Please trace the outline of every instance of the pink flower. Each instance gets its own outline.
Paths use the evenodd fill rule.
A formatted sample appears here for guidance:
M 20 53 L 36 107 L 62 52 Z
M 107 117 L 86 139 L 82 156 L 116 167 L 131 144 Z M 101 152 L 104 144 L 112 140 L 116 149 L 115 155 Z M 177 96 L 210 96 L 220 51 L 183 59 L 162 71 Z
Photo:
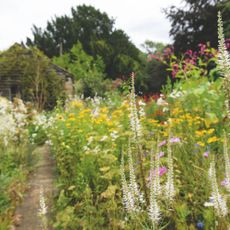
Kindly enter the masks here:
M 177 64 L 173 64 L 172 69 L 172 77 L 175 78 L 177 73 L 179 70 L 179 65 Z
M 167 172 L 167 168 L 164 166 L 162 167 L 160 167 L 159 171 L 159 175 L 162 176 Z
M 185 53 L 185 55 L 187 55 L 191 57 L 192 57 L 193 53 L 194 52 L 190 49 L 191 50 L 187 50 Z
M 160 151 L 162 152 L 159 152 L 158 157 L 160 158 L 164 156 L 164 152 Z
M 164 165 L 163 167 L 160 167 L 158 172 L 159 176 L 163 176 L 167 171 L 167 169 Z M 157 172 L 156 169 L 152 171 L 150 171 L 150 175 L 149 179 L 153 177 L 154 175 L 155 177 Z
M 164 145 L 166 145 L 167 141 L 166 143 L 166 140 L 163 141 L 158 144 L 158 147 L 160 147 Z
M 207 158 L 209 155 L 209 151 L 207 151 L 203 153 L 203 156 Z
M 171 143 L 176 143 L 181 142 L 180 138 L 176 137 L 172 138 L 168 141 Z
M 198 45 L 200 49 L 199 53 L 202 55 L 205 53 L 206 45 L 201 43 Z

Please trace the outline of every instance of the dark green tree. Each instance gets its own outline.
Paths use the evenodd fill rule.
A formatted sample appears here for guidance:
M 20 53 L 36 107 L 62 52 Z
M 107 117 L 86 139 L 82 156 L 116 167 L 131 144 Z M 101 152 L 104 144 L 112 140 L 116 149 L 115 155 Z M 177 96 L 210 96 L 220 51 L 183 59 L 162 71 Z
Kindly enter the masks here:
M 57 56 L 70 51 L 73 46 L 79 42 L 81 43 L 85 52 L 95 58 L 101 56 L 105 65 L 105 71 L 108 78 L 115 78 L 126 74 L 136 70 L 139 62 L 139 51 L 129 39 L 129 37 L 121 30 L 114 29 L 114 20 L 108 17 L 107 13 L 103 13 L 91 6 L 82 5 L 71 9 L 71 15 L 69 16 L 56 17 L 50 22 L 48 22 L 46 29 L 42 30 L 41 28 L 34 26 L 32 31 L 34 36 L 33 40 L 27 37 L 27 45 L 35 45 L 50 57 Z
M 226 37 L 230 37 L 230 0 L 184 0 L 185 6 L 180 8 L 173 6 L 165 10 L 167 17 L 171 22 L 171 27 L 170 34 L 173 38 L 175 51 L 176 53 L 185 51 L 189 49 L 196 50 L 199 43 L 205 43 L 210 42 L 212 47 L 217 47 L 218 42 L 217 33 L 217 12 L 220 10 L 223 16 Z

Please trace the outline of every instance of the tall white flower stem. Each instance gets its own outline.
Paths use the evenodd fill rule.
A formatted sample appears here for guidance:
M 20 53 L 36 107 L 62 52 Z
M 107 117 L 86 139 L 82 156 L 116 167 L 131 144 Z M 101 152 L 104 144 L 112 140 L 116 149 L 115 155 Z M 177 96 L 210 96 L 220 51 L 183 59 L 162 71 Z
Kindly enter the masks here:
M 123 199 L 123 203 L 128 213 L 133 213 L 135 210 L 135 200 L 133 196 L 133 193 L 131 193 L 126 179 L 125 172 L 124 161 L 124 157 L 122 153 L 121 164 L 121 175 L 122 187 Z
M 171 202 L 173 201 L 175 195 L 174 178 L 173 158 L 172 154 L 172 150 L 170 141 L 171 137 L 171 132 L 169 128 L 169 136 L 167 146 L 167 162 L 168 168 L 167 179 L 165 187 L 165 195 L 167 199 Z
M 222 73 L 224 77 L 223 87 L 225 94 L 225 105 L 227 110 L 228 118 L 230 118 L 230 56 L 225 45 L 225 39 L 223 29 L 223 23 L 222 19 L 221 14 L 222 13 L 218 12 L 218 39 L 219 43 L 218 47 L 219 49 L 218 60 L 219 68 Z
M 210 164 L 209 173 L 209 178 L 211 186 L 212 192 L 211 194 L 213 199 L 214 205 L 215 210 L 218 217 L 223 217 L 227 215 L 228 214 L 228 210 L 227 206 L 226 201 L 222 195 L 220 194 L 217 182 L 216 174 L 215 163 L 215 159 L 214 156 Z
M 229 193 L 230 191 L 230 162 L 228 152 L 228 141 L 227 136 L 225 131 L 224 134 L 224 138 L 223 149 L 224 153 L 225 169 L 225 179 L 227 183 L 226 184 L 226 188 L 228 191 Z
M 133 72 L 131 75 L 131 84 L 130 101 L 130 123 L 131 129 L 133 132 L 133 134 L 135 141 L 138 141 L 139 139 L 142 135 L 142 129 L 138 115 L 138 113 L 136 103 L 135 86 L 135 75 Z
M 153 154 L 153 151 L 151 151 L 150 166 L 150 199 L 149 212 L 149 217 L 152 222 L 154 229 L 157 228 L 158 223 L 160 219 L 160 209 L 157 200 L 157 198 L 160 194 L 160 187 L 159 168 L 159 161 L 158 150 L 156 154 Z
M 141 206 L 144 202 L 144 198 L 142 193 L 140 191 L 139 186 L 136 180 L 136 177 L 133 162 L 132 154 L 130 144 L 129 142 L 128 152 L 128 156 L 129 174 L 129 182 L 127 182 L 125 175 L 124 157 L 122 154 L 121 165 L 121 174 L 122 184 L 123 198 L 123 202 L 126 209 L 129 213 L 132 213 L 141 211 Z
M 142 129 L 138 115 L 137 107 L 136 104 L 135 85 L 135 75 L 133 72 L 131 75 L 131 84 L 130 103 L 130 126 L 133 133 L 133 137 L 132 140 L 135 144 L 136 146 L 137 156 L 139 163 L 140 174 L 141 180 L 141 184 L 144 192 L 145 198 L 146 203 L 149 203 L 148 198 L 147 188 L 145 178 L 145 174 L 143 165 L 142 148 L 140 141 L 142 136 L 143 136 Z
M 136 179 L 136 177 L 134 169 L 133 160 L 132 156 L 130 143 L 129 142 L 128 155 L 129 170 L 130 180 L 130 189 L 133 194 L 133 195 L 135 199 L 135 201 L 137 204 L 138 205 L 142 203 L 143 203 L 143 199 L 144 199 L 142 194 L 141 193 L 138 185 Z

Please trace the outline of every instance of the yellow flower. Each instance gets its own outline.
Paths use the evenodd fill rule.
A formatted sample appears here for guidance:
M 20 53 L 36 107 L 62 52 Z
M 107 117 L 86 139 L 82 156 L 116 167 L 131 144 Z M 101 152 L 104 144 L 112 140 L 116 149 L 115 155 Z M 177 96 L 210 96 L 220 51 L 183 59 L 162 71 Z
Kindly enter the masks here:
M 204 147 L 205 145 L 203 142 L 199 141 L 196 143 L 200 146 Z
M 71 127 L 71 124 L 70 123 L 66 123 L 66 127 L 69 128 Z
M 168 133 L 164 131 L 162 131 L 162 135 L 165 137 L 169 136 L 168 135 Z
M 211 143 L 216 142 L 220 139 L 215 136 L 212 137 L 210 137 L 207 142 L 207 143 Z
M 149 119 L 148 122 L 152 124 L 158 123 L 158 120 L 153 119 Z
M 70 118 L 76 117 L 75 116 L 75 114 L 73 113 L 71 113 L 67 116 Z
M 75 100 L 71 102 L 71 107 L 80 108 L 83 106 L 83 102 L 79 100 Z
M 112 116 L 114 117 L 118 117 L 121 116 L 122 112 L 121 110 L 116 110 L 112 112 Z
M 172 115 L 176 115 L 182 112 L 183 111 L 179 108 L 174 108 L 172 111 Z
M 73 117 L 71 117 L 67 120 L 71 121 L 75 121 L 76 119 Z
M 121 109 L 128 109 L 129 108 L 129 104 L 128 101 L 123 101 L 122 106 L 121 104 Z
M 82 110 L 79 114 L 79 118 L 83 118 L 87 113 L 91 112 L 91 110 L 87 108 L 87 109 Z
M 107 125 L 109 126 L 113 126 L 113 122 L 111 120 L 107 120 Z
M 107 107 L 103 107 L 99 110 L 103 113 L 108 113 L 108 108 Z
M 216 130 L 212 128 L 212 129 L 207 130 L 208 135 L 209 134 L 211 134 Z
M 57 116 L 58 120 L 63 120 L 65 118 L 61 115 L 59 115 Z
M 195 132 L 196 136 L 200 137 L 205 135 L 206 134 L 206 130 L 198 130 L 196 131 Z

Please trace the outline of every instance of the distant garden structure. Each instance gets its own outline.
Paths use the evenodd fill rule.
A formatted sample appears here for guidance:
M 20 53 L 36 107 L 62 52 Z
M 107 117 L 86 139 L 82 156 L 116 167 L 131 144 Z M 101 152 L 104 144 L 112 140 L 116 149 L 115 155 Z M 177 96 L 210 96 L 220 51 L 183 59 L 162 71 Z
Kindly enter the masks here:
M 35 48 L 28 48 L 22 45 L 16 43 L 8 49 L 0 54 L 0 96 L 7 97 L 10 101 L 15 97 L 21 98 L 26 101 L 30 101 L 35 103 L 38 108 L 53 107 L 56 101 L 60 96 L 64 97 L 65 96 L 74 95 L 74 76 L 70 73 L 64 69 L 57 65 L 52 63 L 50 59 L 43 54 L 42 52 Z

